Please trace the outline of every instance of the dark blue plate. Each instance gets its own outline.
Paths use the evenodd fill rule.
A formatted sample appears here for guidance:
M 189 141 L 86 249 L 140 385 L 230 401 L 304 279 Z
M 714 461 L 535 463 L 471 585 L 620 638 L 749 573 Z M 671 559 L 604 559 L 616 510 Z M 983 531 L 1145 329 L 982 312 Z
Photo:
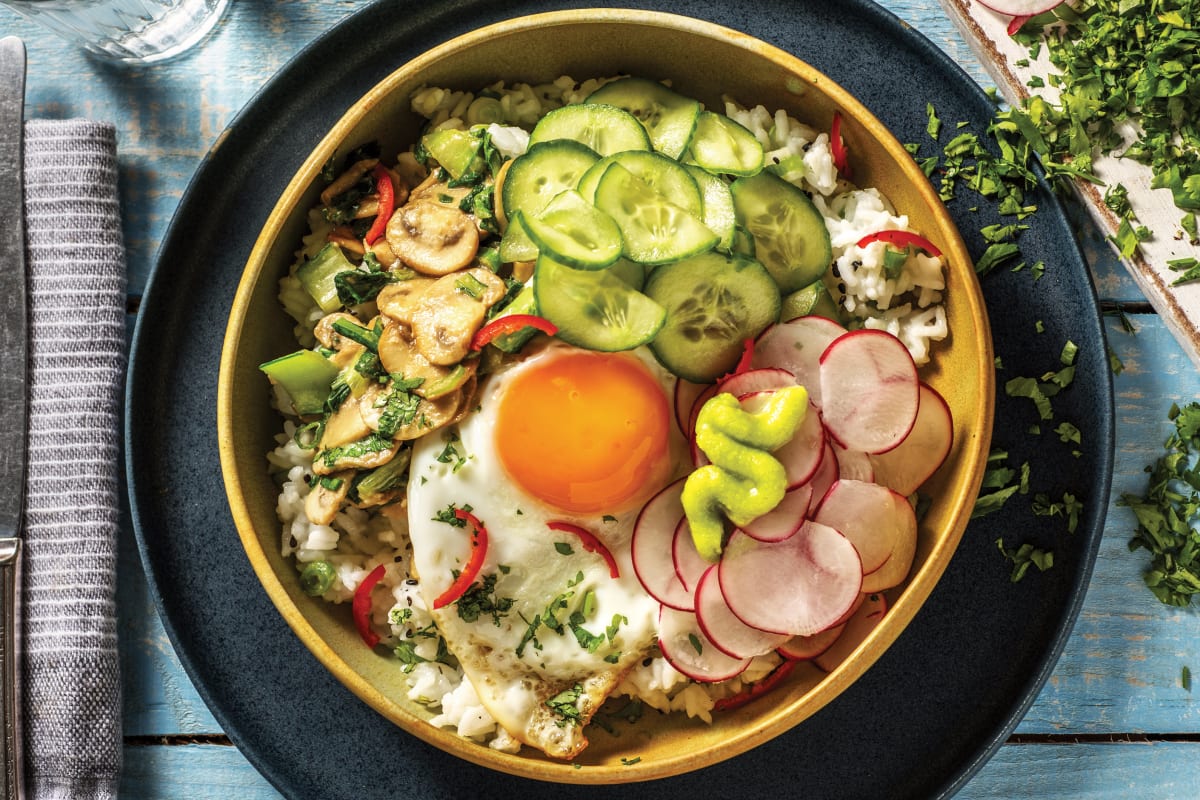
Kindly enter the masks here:
M 502 18 L 581 5 L 555 2 L 405 2 L 386 0 L 357 13 L 309 46 L 248 105 L 201 167 L 181 204 L 147 288 L 135 333 L 127 396 L 127 455 L 131 505 L 142 558 L 166 628 L 190 677 L 231 739 L 278 789 L 290 798 L 499 798 L 628 797 L 630 787 L 566 787 L 513 778 L 458 760 L 405 733 L 354 697 L 315 660 L 278 615 L 250 568 L 224 501 L 215 433 L 217 367 L 229 306 L 255 238 L 288 178 L 325 133 L 361 94 L 395 68 L 438 42 Z M 1025 259 L 1050 265 L 1036 286 L 1028 272 L 997 271 L 983 281 L 998 354 L 1011 376 L 1057 370 L 1059 349 L 1068 338 L 1080 347 L 1074 386 L 1054 399 L 1056 416 L 1086 427 L 1080 454 L 1026 434 L 1035 419 L 1032 403 L 998 394 L 995 445 L 1009 450 L 1011 465 L 1032 464 L 1034 484 L 1058 497 L 1067 490 L 1085 503 L 1078 530 L 1065 542 L 1062 519 L 1032 516 L 1029 497 L 1015 496 L 1001 512 L 972 523 L 938 587 L 897 642 L 843 695 L 791 732 L 725 763 L 656 783 L 651 790 L 664 798 L 788 796 L 798 791 L 811 798 L 928 798 L 952 795 L 1001 745 L 1029 707 L 1056 662 L 1082 601 L 1101 533 L 1112 469 L 1113 409 L 1111 381 L 1095 292 L 1065 216 L 1047 191 L 1021 240 Z M 839 81 L 906 142 L 926 142 L 926 102 L 932 102 L 949 126 L 963 120 L 982 133 L 993 110 L 988 98 L 950 59 L 911 28 L 866 0 L 755 0 L 735 4 L 710 0 L 632 1 L 622 4 L 704 18 L 759 37 L 800 57 Z M 994 541 L 1005 534 L 1056 548 L 1055 568 L 1012 585 Z M 972 213 L 965 197 L 950 205 L 974 257 L 984 250 L 979 228 L 998 220 L 987 208 Z

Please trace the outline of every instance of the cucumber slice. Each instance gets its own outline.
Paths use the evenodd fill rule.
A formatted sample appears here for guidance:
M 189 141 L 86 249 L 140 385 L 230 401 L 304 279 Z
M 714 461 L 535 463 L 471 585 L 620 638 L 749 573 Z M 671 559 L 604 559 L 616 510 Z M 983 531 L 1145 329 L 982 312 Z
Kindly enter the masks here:
M 641 291 L 645 284 L 647 270 L 643 265 L 624 258 L 620 258 L 608 268 L 609 272 L 621 280 L 633 289 Z
M 754 338 L 780 317 L 780 295 L 774 280 L 761 264 L 753 260 L 705 252 L 700 255 L 658 267 L 649 276 L 645 290 L 647 296 L 667 309 L 667 321 L 650 347 L 663 365 L 677 376 L 696 383 L 710 383 L 734 369 L 742 353 L 745 340 Z
M 539 251 L 568 266 L 580 269 L 601 269 L 612 264 L 621 256 L 623 243 L 621 231 L 611 217 L 587 201 L 576 190 L 566 190 L 553 199 L 540 214 L 522 217 L 522 222 Z
M 677 159 L 686 151 L 695 130 L 701 109 L 700 103 L 675 92 L 660 83 L 641 78 L 629 77 L 606 84 L 588 97 L 585 102 L 610 104 L 629 112 L 640 121 L 648 133 L 654 149 L 673 159 Z
M 524 222 L 524 213 L 517 211 L 510 216 L 507 227 L 499 244 L 499 254 L 502 261 L 506 263 L 536 260 L 538 253 L 538 247 L 531 237 Z
M 741 176 L 755 175 L 763 168 L 764 158 L 763 146 L 748 129 L 726 116 L 707 111 L 701 111 L 690 147 L 691 158 L 698 165 L 711 172 Z
M 696 182 L 700 190 L 702 199 L 702 220 L 707 228 L 717 234 L 719 238 L 715 248 L 727 252 L 732 248 L 736 227 L 736 219 L 731 190 L 725 181 L 701 168 L 693 165 L 686 165 L 686 169 Z
M 756 257 L 768 270 L 784 294 L 800 289 L 821 278 L 827 269 L 832 257 L 829 233 L 821 215 L 804 191 L 766 171 L 753 176 L 738 178 L 731 186 L 738 224 L 744 226 L 753 237 Z
M 614 106 L 596 103 L 585 103 L 564 106 L 549 112 L 535 125 L 530 137 L 530 145 L 545 141 L 565 139 L 580 142 L 602 156 L 629 150 L 650 150 L 651 142 L 646 130 L 632 114 Z
M 534 279 L 535 298 L 540 314 L 558 327 L 556 337 L 571 344 L 591 350 L 609 352 L 633 349 L 652 340 L 665 323 L 666 313 L 663 308 L 607 270 L 595 271 L 576 270 L 543 256 L 538 259 Z
M 701 191 L 695 177 L 677 162 L 659 153 L 648 151 L 632 151 L 620 153 L 600 159 L 580 178 L 578 189 L 581 195 L 590 202 L 595 202 L 595 189 L 607 168 L 614 163 L 619 164 L 653 188 L 658 194 L 697 217 L 702 216 L 703 200 Z
M 780 318 L 784 320 L 790 320 L 803 316 L 814 315 L 840 322 L 840 311 L 837 304 L 829 293 L 823 281 L 819 280 L 783 298 L 781 307 Z
M 537 215 L 559 194 L 568 189 L 575 189 L 581 176 L 599 159 L 598 155 L 584 144 L 571 140 L 556 140 L 533 145 L 525 153 L 513 160 L 506 173 L 501 191 L 503 208 L 509 217 L 519 211 L 527 215 Z
M 595 205 L 612 217 L 621 231 L 624 242 L 623 253 L 628 259 L 644 264 L 662 264 L 711 249 L 719 238 L 702 223 L 699 218 L 666 199 L 645 182 L 619 164 L 610 165 L 597 185 Z

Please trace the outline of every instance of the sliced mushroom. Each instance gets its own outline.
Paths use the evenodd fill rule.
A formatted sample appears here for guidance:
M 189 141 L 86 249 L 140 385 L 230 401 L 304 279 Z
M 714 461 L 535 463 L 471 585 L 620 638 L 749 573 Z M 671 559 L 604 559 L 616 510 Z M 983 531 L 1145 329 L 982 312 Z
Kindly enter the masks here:
M 340 368 L 344 368 L 357 362 L 360 355 L 365 351 L 365 347 L 360 343 L 347 338 L 338 333 L 333 327 L 334 322 L 342 319 L 357 325 L 361 325 L 360 320 L 352 314 L 341 312 L 335 312 L 322 318 L 314 328 L 314 337 L 323 347 L 335 351 L 330 360 Z
M 415 310 L 417 298 L 430 286 L 436 281 L 432 278 L 420 276 L 411 279 L 390 284 L 381 289 L 376 300 L 379 312 L 392 320 L 408 325 L 412 324 L 412 315 Z
M 371 434 L 372 430 L 363 417 L 359 408 L 359 403 L 351 401 L 345 401 L 327 419 L 321 438 L 320 445 L 322 449 L 329 449 L 343 446 L 362 439 Z
M 461 201 L 471 193 L 473 187 L 467 186 L 449 186 L 445 180 L 439 180 L 436 172 L 429 175 L 410 192 L 408 199 L 411 203 L 428 201 L 447 206 L 458 208 Z
M 312 468 L 315 475 L 330 475 L 341 470 L 352 469 L 374 469 L 387 463 L 397 454 L 401 445 L 400 441 L 386 441 L 369 433 L 366 437 L 339 447 L 323 449 L 314 456 Z M 345 404 L 356 408 L 357 404 Z
M 461 391 L 461 396 L 459 406 L 454 417 L 449 424 L 456 424 L 461 421 L 471 412 L 476 409 L 478 402 L 478 386 L 479 382 L 477 376 L 473 375 L 463 384 Z
M 435 387 L 444 386 L 444 382 L 449 379 L 458 365 L 445 366 L 432 364 L 421 354 L 416 345 L 411 331 L 407 326 L 397 323 L 389 323 L 385 327 L 380 339 L 377 351 L 383 368 L 392 375 L 401 375 L 408 379 L 423 379 L 422 384 L 413 391 L 422 396 Z M 469 366 L 473 373 L 474 364 Z
M 451 365 L 462 361 L 469 352 L 472 339 L 481 326 L 490 307 L 504 297 L 507 288 L 503 280 L 486 268 L 475 268 L 464 272 L 442 277 L 425 289 L 416 301 L 416 308 L 412 316 L 412 329 L 417 348 L 430 363 L 437 365 Z
M 415 416 L 410 424 L 401 426 L 394 435 L 397 441 L 402 441 L 416 439 L 450 424 L 456 416 L 464 394 L 461 388 L 431 400 L 421 400 Z
M 536 261 L 520 261 L 513 263 L 512 270 L 512 275 L 513 279 L 526 284 L 535 272 Z
M 328 475 L 316 480 L 305 499 L 305 512 L 310 522 L 316 525 L 330 525 L 338 512 L 348 493 L 354 473 L 351 469 Z
M 389 245 L 404 264 L 423 274 L 441 276 L 459 270 L 471 263 L 477 254 L 479 243 L 479 232 L 471 216 L 455 207 L 425 200 L 409 203 L 396 211 L 388 222 L 385 235 Z
M 398 257 L 391 248 L 385 237 L 380 237 L 374 244 L 367 248 L 376 258 L 385 270 L 392 271 L 405 268 Z
M 322 204 L 328 205 L 338 196 L 351 188 L 369 171 L 373 169 L 375 165 L 379 163 L 379 159 L 364 159 L 354 163 L 321 192 L 320 199 Z

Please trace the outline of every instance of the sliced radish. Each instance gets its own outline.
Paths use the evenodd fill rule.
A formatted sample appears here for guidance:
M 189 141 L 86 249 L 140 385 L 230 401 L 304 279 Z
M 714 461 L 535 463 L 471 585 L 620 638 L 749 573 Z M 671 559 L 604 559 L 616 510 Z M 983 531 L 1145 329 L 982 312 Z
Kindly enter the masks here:
M 795 377 L 789 370 L 779 367 L 753 368 L 745 372 L 734 374 L 720 381 L 717 386 L 718 393 L 727 392 L 739 398 L 747 395 L 799 385 Z
M 827 650 L 837 639 L 844 629 L 847 621 L 861 606 L 867 595 L 860 593 L 848 611 L 838 623 L 817 633 L 807 636 L 794 636 L 776 649 L 781 656 L 790 660 L 811 660 Z
M 692 410 L 700 394 L 713 389 L 712 384 L 698 384 L 678 378 L 675 385 L 673 398 L 676 421 L 677 426 L 684 437 L 690 440 L 693 434 L 692 417 L 691 419 Z
M 812 497 L 813 487 L 811 483 L 805 483 L 786 492 L 782 501 L 770 512 L 755 519 L 741 528 L 749 536 L 762 542 L 777 542 L 788 538 L 796 532 L 808 516 Z
M 980 4 L 994 11 L 1004 14 L 1016 16 L 1032 16 L 1046 12 L 1060 5 L 1063 0 L 979 0 Z
M 789 489 L 797 487 L 810 481 L 820 465 L 824 452 L 825 434 L 818 409 L 810 402 L 807 412 L 792 438 L 771 454 L 784 466 Z M 756 413 L 770 398 L 772 391 L 762 391 L 738 397 L 742 408 L 750 413 Z
M 891 553 L 885 562 L 880 567 L 864 577 L 862 591 L 867 592 L 878 592 L 899 585 L 909 575 L 915 555 L 918 536 L 917 522 L 914 514 L 910 518 L 906 518 L 904 526 L 896 530 L 896 540 Z
M 875 471 L 875 480 L 906 496 L 914 492 L 937 471 L 950 453 L 953 442 L 953 421 L 949 405 L 938 392 L 922 382 L 919 388 L 919 408 L 913 428 L 903 442 L 892 450 L 871 456 Z
M 874 483 L 840 478 L 829 489 L 813 516 L 813 520 L 833 528 L 848 538 L 858 551 L 865 575 L 882 567 L 892 554 L 898 541 L 916 527 L 915 515 L 906 498 L 887 488 Z
M 718 565 L 710 565 L 709 569 L 703 574 L 696 588 L 696 614 L 698 625 L 715 647 L 733 658 L 750 658 L 768 653 L 791 638 L 785 634 L 771 633 L 746 625 L 730 610 L 720 586 Z
M 692 456 L 693 466 L 699 467 L 709 463 L 707 458 L 697 445 L 695 437 L 696 424 L 699 413 L 706 402 L 718 393 L 718 384 L 710 384 L 695 398 L 688 416 L 687 435 Z
M 701 577 L 712 565 L 700 555 L 695 546 L 687 518 L 683 516 L 676 527 L 672 542 L 672 559 L 677 577 L 685 589 L 690 592 L 694 592 Z
M 771 326 L 761 334 L 755 344 L 754 355 L 751 362 L 752 367 L 782 367 L 792 373 L 800 384 L 808 389 L 811 399 L 816 405 L 821 406 L 821 389 L 819 375 L 819 361 L 821 355 L 834 340 L 846 333 L 846 329 L 836 322 L 820 316 L 809 315 Z
M 865 329 L 846 334 L 829 345 L 820 358 L 821 405 L 822 417 L 830 433 L 847 449 L 878 453 L 896 447 L 912 428 L 919 405 L 919 383 L 915 365 L 906 347 L 898 338 L 884 331 Z
M 887 610 L 887 603 L 882 594 L 873 593 L 868 595 L 857 611 L 846 623 L 842 633 L 831 646 L 813 660 L 816 665 L 828 673 L 839 665 L 860 645 L 882 620 Z
M 827 441 L 824 448 L 822 458 L 817 470 L 809 482 L 813 492 L 809 508 L 809 517 L 816 510 L 827 491 L 838 478 L 839 468 L 836 452 L 833 444 Z
M 837 458 L 839 478 L 875 482 L 875 468 L 870 455 L 860 450 L 847 450 L 834 440 L 833 445 Z
M 749 664 L 751 660 L 731 657 L 716 647 L 702 630 L 694 613 L 671 608 L 665 605 L 660 608 L 659 621 L 659 645 L 664 657 L 677 670 L 692 680 L 703 682 L 715 682 L 729 679 L 741 673 Z
M 837 621 L 853 603 L 862 583 L 862 564 L 857 552 L 848 539 L 832 528 L 808 520 L 793 536 L 780 542 L 760 542 L 737 530 L 731 535 L 720 564 L 720 584 L 732 612 L 746 624 L 770 632 L 793 635 L 808 635 L 824 629 Z
M 680 499 L 685 479 L 680 479 L 667 486 L 651 499 L 640 512 L 634 527 L 630 545 L 634 571 L 645 590 L 660 603 L 690 612 L 694 607 L 693 595 L 683 585 L 676 574 L 672 551 L 676 528 L 684 512 Z

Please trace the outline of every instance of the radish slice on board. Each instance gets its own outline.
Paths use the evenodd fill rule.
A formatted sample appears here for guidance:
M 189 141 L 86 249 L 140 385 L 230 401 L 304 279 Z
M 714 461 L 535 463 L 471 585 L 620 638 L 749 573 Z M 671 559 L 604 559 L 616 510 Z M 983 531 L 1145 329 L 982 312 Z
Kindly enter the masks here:
M 788 641 L 778 647 L 777 652 L 782 656 L 790 660 L 810 660 L 824 652 L 836 641 L 844 629 L 847 621 L 859 609 L 867 595 L 860 593 L 858 597 L 840 622 L 824 630 L 812 635 L 791 637 Z
M 905 519 L 905 525 L 896 530 L 896 540 L 892 551 L 882 566 L 863 577 L 862 591 L 868 593 L 882 591 L 898 585 L 907 577 L 911 569 L 915 555 L 918 535 L 915 513 Z
M 734 614 L 746 624 L 770 632 L 794 635 L 810 635 L 836 623 L 854 602 L 862 581 L 862 564 L 857 552 L 849 540 L 832 528 L 808 520 L 792 537 L 776 543 L 760 542 L 736 530 L 728 542 L 719 566 L 719 577 L 724 596 Z
M 919 383 L 915 365 L 905 345 L 893 335 L 884 331 L 861 329 L 834 340 L 820 357 L 821 409 L 824 422 L 831 435 L 846 449 L 878 453 L 891 449 L 899 444 L 912 428 L 919 405 Z
M 861 559 L 864 575 L 879 569 L 888 561 L 900 539 L 916 528 L 915 515 L 906 498 L 883 486 L 863 481 L 838 479 L 828 491 L 813 516 L 813 520 L 833 528 L 847 537 L 857 550 Z
M 827 672 L 831 671 L 844 661 L 850 654 L 875 628 L 883 618 L 887 609 L 887 602 L 882 594 L 873 593 L 868 595 L 854 615 L 847 621 L 840 637 L 826 650 L 813 660 L 816 665 Z
M 692 408 L 700 394 L 711 389 L 711 384 L 698 384 L 678 378 L 675 385 L 673 396 L 673 403 L 677 426 L 684 437 L 690 439 L 693 432 L 690 426 Z
M 680 479 L 665 487 L 644 506 L 635 523 L 630 545 L 634 571 L 645 590 L 660 603 L 690 612 L 695 607 L 692 593 L 685 588 L 676 573 L 672 552 L 676 528 L 684 513 L 680 499 L 685 479 Z
M 719 569 L 717 565 L 711 565 L 703 575 L 696 588 L 696 614 L 698 625 L 715 647 L 733 658 L 750 658 L 767 653 L 786 642 L 790 638 L 785 634 L 770 633 L 747 625 L 737 618 L 729 608 L 719 583 Z
M 813 492 L 812 484 L 807 483 L 786 491 L 783 499 L 772 511 L 755 519 L 742 527 L 743 532 L 752 538 L 766 542 L 777 542 L 788 538 L 796 532 L 808 516 Z
M 1063 0 L 979 0 L 980 4 L 994 11 L 1004 14 L 1016 16 L 1032 16 L 1046 12 L 1060 5 Z
M 674 532 L 672 543 L 672 559 L 677 577 L 687 591 L 694 593 L 701 576 L 713 565 L 703 558 L 696 549 L 687 518 L 683 516 L 680 520 Z
M 821 406 L 821 389 L 819 377 L 819 357 L 835 339 L 846 333 L 846 329 L 836 322 L 820 316 L 808 315 L 768 327 L 757 339 L 751 367 L 777 366 L 786 369 L 794 375 L 798 383 L 808 388 L 811 400 L 817 405 Z
M 664 657 L 677 670 L 691 679 L 702 682 L 715 682 L 729 679 L 741 673 L 750 664 L 750 659 L 740 659 L 729 656 L 714 645 L 700 627 L 696 615 L 691 612 L 674 609 L 664 605 L 660 607 L 659 622 L 659 645 Z
M 950 409 L 944 398 L 930 386 L 921 382 L 919 408 L 913 428 L 901 444 L 889 451 L 871 456 L 875 469 L 875 480 L 906 496 L 914 492 L 937 471 L 950 453 L 953 442 L 953 422 Z

